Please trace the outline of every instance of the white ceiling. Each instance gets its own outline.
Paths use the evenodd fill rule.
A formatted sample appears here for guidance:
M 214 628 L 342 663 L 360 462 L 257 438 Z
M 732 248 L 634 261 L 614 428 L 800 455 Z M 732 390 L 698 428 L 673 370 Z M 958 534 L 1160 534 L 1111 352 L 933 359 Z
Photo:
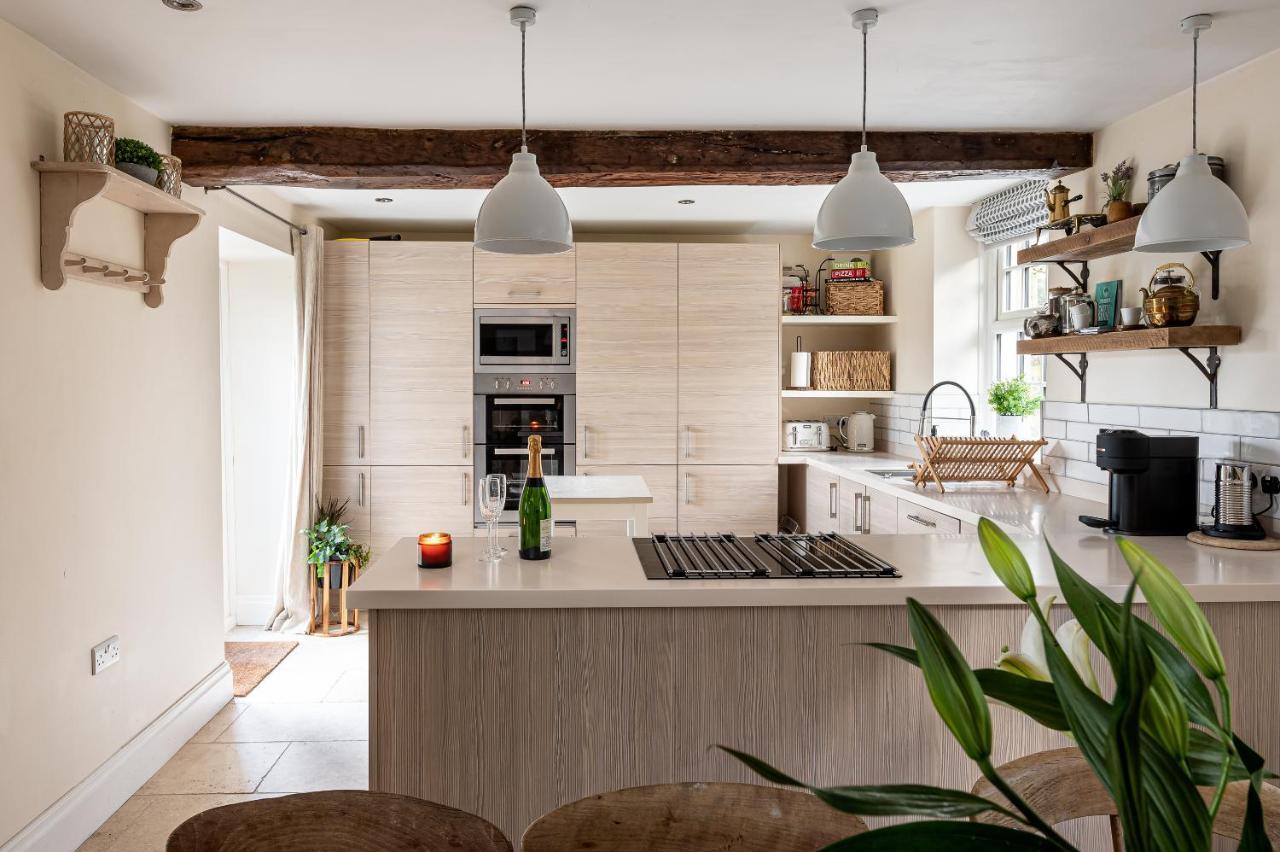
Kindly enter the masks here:
M 507 23 L 508 0 L 307 0 L 207 0 L 201 13 L 175 13 L 157 0 L 0 0 L 0 15 L 166 120 L 177 123 L 278 124 L 314 123 L 406 127 L 498 127 L 518 125 L 518 32 Z M 1218 20 L 1202 41 L 1202 69 L 1207 78 L 1280 46 L 1280 2 L 1269 0 L 1181 0 L 880 0 L 880 25 L 871 33 L 871 126 L 886 129 L 1095 129 L 1188 86 L 1191 42 L 1175 26 L 1187 14 L 1211 10 Z M 530 126 L 569 128 L 841 128 L 856 123 L 859 47 L 848 17 L 860 0 L 535 0 L 540 19 L 529 35 Z
M 625 188 L 569 188 L 559 190 L 578 232 L 649 233 L 801 233 L 809 231 L 829 186 L 676 186 Z M 486 190 L 364 190 L 272 188 L 277 195 L 345 231 L 378 230 L 447 230 L 470 231 Z M 961 180 L 898 184 L 914 211 L 934 206 L 965 205 L 1014 182 L 1010 180 Z M 377 203 L 376 197 L 392 197 L 392 203 Z M 692 205 L 678 204 L 680 199 L 694 199 Z

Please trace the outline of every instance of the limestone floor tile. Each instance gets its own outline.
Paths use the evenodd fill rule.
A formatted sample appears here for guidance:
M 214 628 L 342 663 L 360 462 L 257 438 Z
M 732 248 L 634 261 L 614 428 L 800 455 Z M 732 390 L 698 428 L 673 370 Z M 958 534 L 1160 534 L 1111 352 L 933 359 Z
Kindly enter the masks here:
M 229 726 L 218 738 L 218 742 L 266 742 L 368 740 L 368 703 L 328 703 L 306 704 L 278 703 L 254 703 Z
M 363 741 L 345 741 L 341 742 L 293 742 L 258 787 L 259 792 L 289 793 L 341 789 L 368 789 L 368 743 Z
M 107 852 L 134 823 L 139 819 L 141 815 L 154 801 L 153 797 L 142 798 L 136 795 L 131 797 L 79 847 L 78 852 Z
M 143 795 L 170 794 L 252 793 L 285 750 L 288 744 L 276 742 L 250 742 L 216 743 L 189 743 L 179 750 L 138 792 Z
M 368 674 L 367 669 L 353 669 L 344 672 L 324 698 L 324 702 L 367 702 L 369 695 Z
M 322 701 L 341 676 L 344 670 L 341 665 L 319 666 L 305 661 L 290 662 L 296 651 L 278 665 L 255 689 L 242 699 L 248 703 L 313 703 Z
M 225 795 L 179 795 L 135 796 L 130 802 L 136 801 L 139 811 L 129 824 L 108 837 L 103 834 L 110 829 L 110 820 L 79 849 L 94 852 L 163 852 L 169 834 L 189 817 L 208 809 L 238 802 L 271 797 L 267 794 Z
M 247 709 L 247 704 L 237 698 L 229 702 L 188 741 L 192 743 L 204 743 L 213 742 L 230 724 L 236 718 Z

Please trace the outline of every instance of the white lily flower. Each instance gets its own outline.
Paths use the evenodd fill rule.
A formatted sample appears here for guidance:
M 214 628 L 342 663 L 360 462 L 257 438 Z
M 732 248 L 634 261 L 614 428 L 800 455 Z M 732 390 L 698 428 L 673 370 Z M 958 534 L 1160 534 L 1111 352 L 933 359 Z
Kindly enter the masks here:
M 1022 632 L 1019 651 L 1011 653 L 1006 646 L 996 664 L 997 668 L 1031 679 L 1047 682 L 1051 681 L 1039 620 L 1032 614 L 1025 623 Z M 1059 627 L 1055 632 L 1055 638 L 1064 651 L 1083 682 L 1096 694 L 1100 691 L 1090 659 L 1090 640 L 1077 621 L 1072 619 Z M 1050 595 L 1040 607 L 1047 621 L 1056 597 Z

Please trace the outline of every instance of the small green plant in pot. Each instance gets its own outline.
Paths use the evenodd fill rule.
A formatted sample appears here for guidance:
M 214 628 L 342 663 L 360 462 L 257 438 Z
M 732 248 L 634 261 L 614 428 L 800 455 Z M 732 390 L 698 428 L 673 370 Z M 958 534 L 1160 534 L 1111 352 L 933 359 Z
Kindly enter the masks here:
M 918 601 L 907 599 L 908 626 L 915 648 L 879 643 L 871 645 L 919 668 L 936 712 L 991 788 L 1003 794 L 1000 802 L 966 791 L 914 784 L 824 787 L 804 784 L 753 756 L 720 746 L 769 781 L 808 789 L 833 808 L 858 815 L 932 817 L 926 820 L 880 828 L 833 843 L 826 850 L 1026 850 L 1071 852 L 1074 848 L 1010 785 L 993 764 L 994 734 L 987 701 L 1003 703 L 1043 726 L 1073 736 L 1082 757 L 1114 803 L 1126 852 L 1208 852 L 1213 846 L 1212 829 L 1229 784 L 1240 780 L 1245 806 L 1238 849 L 1245 852 L 1271 851 L 1262 805 L 1263 778 L 1276 777 L 1264 769 L 1264 759 L 1233 732 L 1231 698 L 1222 651 L 1203 611 L 1171 572 L 1142 547 L 1120 537 L 1116 543 L 1134 578 L 1120 603 L 1087 582 L 1049 548 L 1062 597 L 1075 619 L 1054 631 L 1023 553 L 996 524 L 983 518 L 977 534 L 994 574 L 1029 609 L 1044 666 L 1024 653 L 1002 657 L 998 668 L 972 669 L 940 622 Z M 1116 687 L 1107 695 L 1098 689 L 1083 643 L 1092 643 L 1109 667 Z M 1132 604 L 1140 588 L 1156 625 L 1138 617 Z M 982 822 L 965 820 L 984 814 Z
M 308 564 L 314 565 L 316 581 L 320 583 L 327 581 L 331 589 L 341 587 L 343 579 L 340 567 L 343 561 L 352 561 L 364 566 L 368 559 L 369 553 L 367 546 L 354 542 L 349 536 L 349 524 L 343 523 L 349 501 L 338 502 L 337 498 L 317 502 L 313 525 L 302 532 L 307 538 L 310 549 L 307 560 Z
M 164 164 L 160 155 L 151 147 L 145 143 L 135 139 L 119 138 L 115 144 L 116 168 L 154 187 Z
M 1013 437 L 1023 424 L 1025 418 L 1038 413 L 1042 400 L 1034 392 L 1022 375 L 1008 380 L 994 383 L 989 390 L 987 402 L 997 416 L 997 436 L 1002 437 Z

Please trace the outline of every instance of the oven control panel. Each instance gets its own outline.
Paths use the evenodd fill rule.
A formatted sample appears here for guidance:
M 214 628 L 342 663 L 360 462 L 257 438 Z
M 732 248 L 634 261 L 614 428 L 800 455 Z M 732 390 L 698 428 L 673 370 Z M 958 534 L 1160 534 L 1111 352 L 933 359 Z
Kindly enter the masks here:
M 529 374 L 476 374 L 475 379 L 475 393 L 479 395 L 492 394 L 574 394 L 576 390 L 575 376 L 571 374 L 547 374 L 531 373 Z

